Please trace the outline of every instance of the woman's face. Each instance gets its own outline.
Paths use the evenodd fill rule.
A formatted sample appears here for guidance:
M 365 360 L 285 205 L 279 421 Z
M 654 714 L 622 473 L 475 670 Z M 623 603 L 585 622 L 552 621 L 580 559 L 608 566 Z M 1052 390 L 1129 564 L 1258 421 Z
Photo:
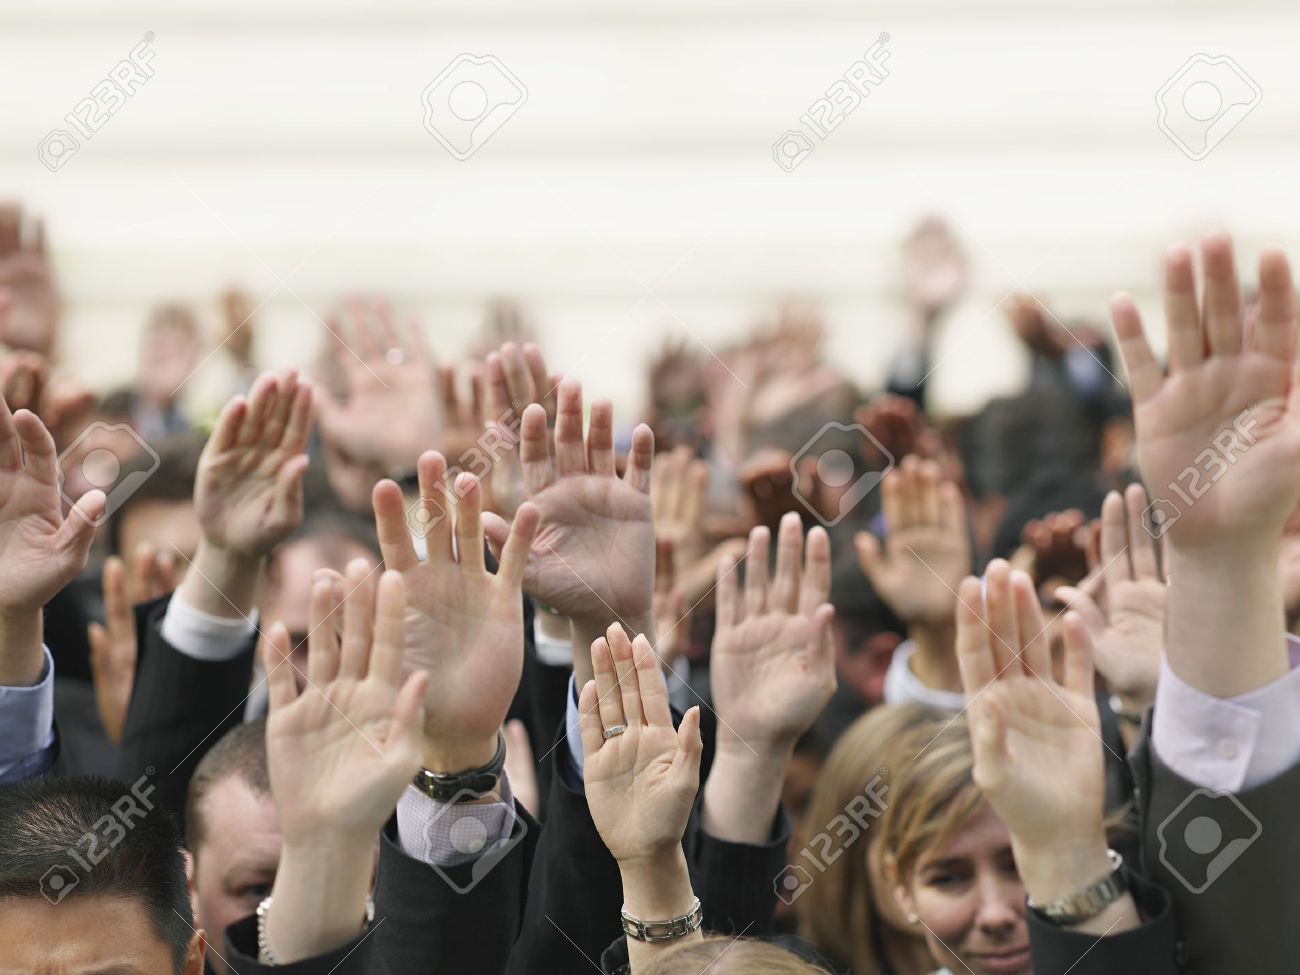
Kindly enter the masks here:
M 925 852 L 904 884 L 894 889 L 902 909 L 917 915 L 934 958 L 954 972 L 970 971 L 974 975 L 1031 975 L 1025 901 L 1026 895 L 1015 866 L 1008 831 L 987 803 L 966 823 L 946 847 Z

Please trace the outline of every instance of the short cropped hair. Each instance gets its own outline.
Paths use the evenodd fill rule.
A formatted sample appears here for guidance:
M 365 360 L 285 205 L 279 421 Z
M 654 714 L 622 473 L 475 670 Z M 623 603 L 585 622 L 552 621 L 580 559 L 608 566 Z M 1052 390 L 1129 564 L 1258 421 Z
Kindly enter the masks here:
M 0 901 L 44 896 L 54 904 L 68 897 L 100 896 L 138 899 L 145 907 L 151 928 L 169 948 L 177 975 L 183 973 L 193 932 L 192 917 L 180 831 L 171 815 L 147 802 L 149 789 L 95 776 L 43 776 L 0 789 Z M 103 826 L 105 819 L 115 825 L 111 829 Z
M 200 761 L 189 783 L 185 811 L 185 830 L 188 849 L 196 856 L 206 834 L 206 825 L 202 813 L 203 800 L 218 783 L 237 774 L 258 797 L 270 794 L 270 784 L 265 741 L 265 718 L 235 726 L 225 734 Z

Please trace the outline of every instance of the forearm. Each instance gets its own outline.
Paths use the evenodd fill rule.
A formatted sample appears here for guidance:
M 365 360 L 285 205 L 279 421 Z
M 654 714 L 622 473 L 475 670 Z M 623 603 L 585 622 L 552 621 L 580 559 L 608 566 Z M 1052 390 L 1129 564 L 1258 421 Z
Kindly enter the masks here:
M 909 662 L 914 674 L 924 684 L 931 689 L 960 692 L 962 688 L 955 648 L 955 624 L 952 618 L 939 621 L 916 621 L 908 625 L 908 637 L 917 649 Z
M 1013 838 L 1012 843 L 1017 868 L 1031 903 L 1044 904 L 1069 896 L 1083 890 L 1109 874 L 1112 870 L 1104 834 L 1099 832 L 1095 837 L 1073 841 L 1060 841 L 1048 846 L 1024 846 Z M 1142 922 L 1132 895 L 1126 893 L 1093 917 L 1069 929 L 1074 932 L 1099 936 L 1115 935 L 1134 929 Z
M 246 618 L 254 611 L 263 559 L 237 555 L 201 540 L 195 556 L 178 589 L 175 597 L 193 609 L 215 616 L 233 619 Z
M 709 835 L 721 840 L 758 846 L 768 842 L 781 799 L 781 790 L 787 767 L 793 753 L 793 745 L 764 746 L 755 742 L 752 750 L 743 742 L 730 745 L 720 744 L 704 789 L 702 829 Z
M 1233 697 L 1261 688 L 1288 673 L 1284 604 L 1277 569 L 1276 545 L 1228 545 L 1186 552 L 1171 544 L 1169 554 L 1169 597 L 1166 650 L 1169 667 L 1187 684 L 1207 694 L 1222 698 Z
M 633 917 L 644 922 L 664 921 L 687 915 L 691 909 L 694 898 L 685 856 L 680 846 L 675 846 L 672 850 L 651 859 L 619 862 L 624 898 L 624 910 Z M 658 943 L 647 943 L 631 938 L 627 939 L 630 970 L 636 975 L 667 951 L 684 943 L 703 939 L 702 931 L 697 930 L 684 937 Z
M 38 609 L 0 612 L 0 687 L 32 687 L 40 681 L 44 668 L 44 656 L 42 648 L 42 611 Z
M 269 945 L 281 964 L 328 953 L 358 937 L 363 931 L 374 860 L 374 837 L 366 837 L 330 840 L 322 836 L 318 842 L 300 845 L 285 842 L 272 893 L 273 901 L 267 917 L 267 934 Z

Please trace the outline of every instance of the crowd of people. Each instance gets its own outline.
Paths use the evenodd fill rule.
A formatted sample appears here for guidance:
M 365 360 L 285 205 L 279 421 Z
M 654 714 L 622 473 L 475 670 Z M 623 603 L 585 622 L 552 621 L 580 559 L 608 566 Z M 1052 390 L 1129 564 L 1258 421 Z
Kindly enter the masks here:
M 1300 955 L 1300 829 L 1300 641 L 1300 381 L 1295 290 L 1286 256 L 1267 249 L 1245 294 L 1226 234 L 1166 252 L 1163 285 L 1167 363 L 1157 359 L 1131 297 L 1111 300 L 1112 327 L 1061 319 L 1029 295 L 1005 303 L 1031 364 L 1027 388 L 966 416 L 935 416 L 926 398 L 936 336 L 968 285 L 964 252 L 942 221 L 926 219 L 904 243 L 901 282 L 909 313 L 883 390 L 864 391 L 825 359 L 816 309 L 794 302 L 727 348 L 668 344 L 645 369 L 647 412 L 635 426 L 551 361 L 514 305 L 498 303 L 463 361 L 432 355 L 428 333 L 377 297 L 348 297 L 323 315 L 322 352 L 310 368 L 257 371 L 255 306 L 237 290 L 221 296 L 225 328 L 209 348 L 192 307 L 161 305 L 144 331 L 137 382 L 93 393 L 60 366 L 58 286 L 40 223 L 11 204 L 0 209 L 0 973 L 79 975 L 425 972 L 927 975 L 1288 973 Z M 186 405 L 184 384 L 211 356 L 225 360 L 231 395 L 213 412 Z

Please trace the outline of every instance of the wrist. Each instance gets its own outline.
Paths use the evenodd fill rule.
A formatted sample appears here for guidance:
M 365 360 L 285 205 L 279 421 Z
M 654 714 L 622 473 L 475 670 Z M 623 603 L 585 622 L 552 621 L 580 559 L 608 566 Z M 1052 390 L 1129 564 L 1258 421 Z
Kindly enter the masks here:
M 177 598 L 192 608 L 216 616 L 234 619 L 245 618 L 255 609 L 257 591 L 262 563 L 262 556 L 242 554 L 212 543 L 204 539 L 200 543 L 193 559 L 177 591 Z
M 955 619 L 951 615 L 945 618 L 927 621 L 915 621 L 908 624 L 908 637 L 916 649 L 909 662 L 910 669 L 921 683 L 932 689 L 960 692 L 962 687 L 956 655 Z
M 360 935 L 365 924 L 366 906 L 375 854 L 375 833 L 333 835 L 323 832 L 301 842 L 285 839 L 272 892 L 272 902 L 266 921 L 267 941 L 280 963 L 289 963 L 333 951 Z
M 421 767 L 429 771 L 441 775 L 454 775 L 477 769 L 489 764 L 496 755 L 499 737 L 495 733 L 490 737 L 482 738 L 478 737 L 460 740 L 441 736 L 435 738 L 426 734 L 422 750 Z
M 31 687 L 40 682 L 44 669 L 44 653 L 42 649 L 42 611 L 38 608 L 34 609 L 0 608 L 0 686 L 13 687 Z
M 702 828 L 710 837 L 727 842 L 757 846 L 766 845 L 770 839 L 773 821 L 780 805 L 782 784 L 793 750 L 793 743 L 775 743 L 753 742 L 753 751 L 743 742 L 720 742 L 707 780 L 703 787 Z
M 1030 899 L 1038 904 L 1047 903 L 1073 895 L 1108 875 L 1112 869 L 1104 832 L 1099 826 L 1095 833 L 1072 840 L 1023 843 L 1013 836 L 1012 845 L 1017 868 Z
M 635 856 L 618 859 L 624 897 L 624 910 L 641 921 L 661 921 L 686 914 L 692 906 L 693 896 L 686 860 L 680 842 L 670 846 Z

